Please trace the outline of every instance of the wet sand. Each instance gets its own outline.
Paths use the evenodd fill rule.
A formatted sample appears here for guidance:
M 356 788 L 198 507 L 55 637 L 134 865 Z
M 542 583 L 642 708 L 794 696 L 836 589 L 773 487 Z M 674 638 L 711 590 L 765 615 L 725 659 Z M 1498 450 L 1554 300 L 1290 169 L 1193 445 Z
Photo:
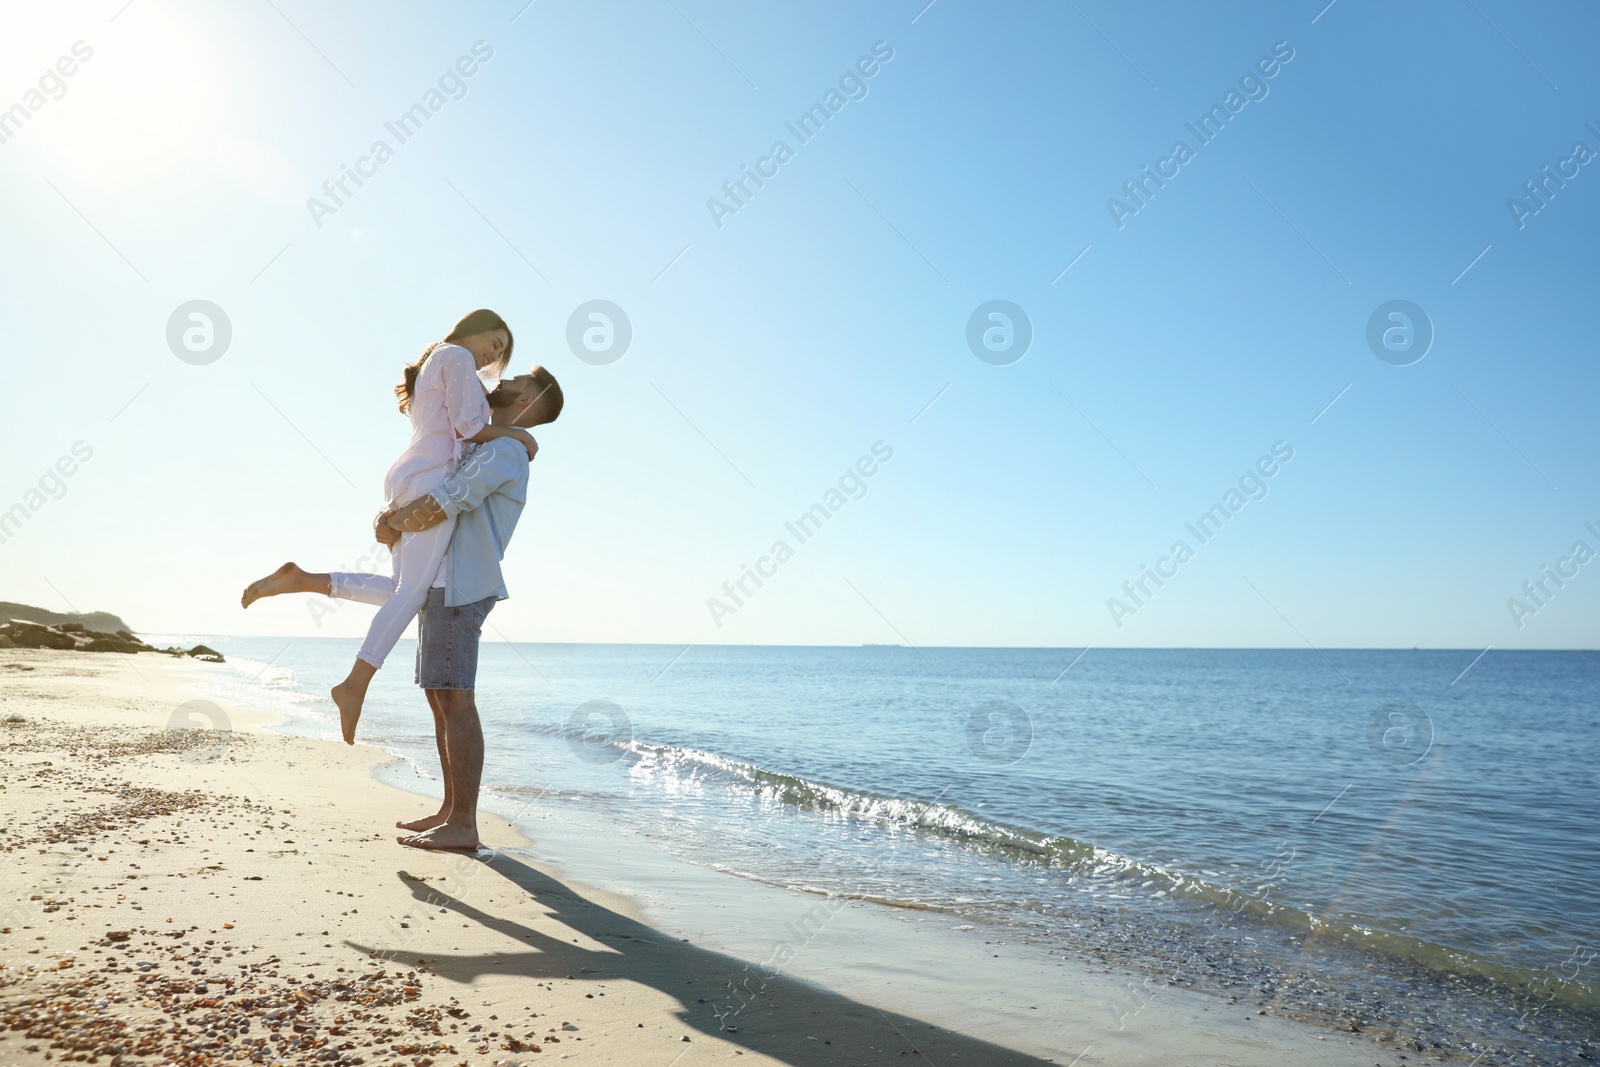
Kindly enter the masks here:
M 577 1059 L 606 1064 L 965 1064 L 1274 1065 L 1298 1063 L 1392 1067 L 1405 1059 L 1367 1039 L 1249 1012 L 1187 989 L 1164 988 L 1118 1029 L 1113 1008 L 1130 1003 L 1129 977 L 1084 960 L 1054 966 L 1040 1007 L 976 1008 L 995 991 L 974 973 L 970 1016 L 944 999 L 920 1012 L 856 979 L 828 988 L 828 943 L 807 946 L 810 983 L 763 957 L 747 959 L 652 927 L 632 901 L 570 882 L 558 869 L 531 859 L 515 829 L 490 815 L 481 826 L 487 849 L 474 856 L 415 852 L 395 844 L 394 820 L 428 813 L 433 802 L 375 781 L 384 752 L 269 733 L 270 715 L 197 703 L 179 666 L 160 656 L 0 649 L 0 791 L 6 811 L 0 850 L 0 1063 L 95 1062 L 202 1065 L 214 1062 L 449 1065 Z M 923 973 L 959 990 L 959 960 L 904 956 L 902 944 L 861 945 L 872 924 L 851 924 L 851 951 L 914 984 Z

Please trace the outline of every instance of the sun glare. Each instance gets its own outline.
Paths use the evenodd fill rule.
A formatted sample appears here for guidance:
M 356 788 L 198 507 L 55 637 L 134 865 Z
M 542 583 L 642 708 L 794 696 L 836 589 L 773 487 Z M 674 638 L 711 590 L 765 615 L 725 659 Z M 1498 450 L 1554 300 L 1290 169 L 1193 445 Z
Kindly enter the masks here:
M 80 26 L 56 13 L 39 16 L 52 24 L 30 38 L 57 41 L 56 53 L 9 57 L 11 73 L 0 107 L 10 108 L 18 120 L 13 138 L 31 142 L 30 153 L 77 172 L 123 183 L 183 168 L 200 154 L 205 125 L 221 87 L 208 45 L 192 28 L 155 3 L 135 2 L 112 22 L 89 22 Z M 12 104 L 19 104 L 29 113 L 24 119 Z

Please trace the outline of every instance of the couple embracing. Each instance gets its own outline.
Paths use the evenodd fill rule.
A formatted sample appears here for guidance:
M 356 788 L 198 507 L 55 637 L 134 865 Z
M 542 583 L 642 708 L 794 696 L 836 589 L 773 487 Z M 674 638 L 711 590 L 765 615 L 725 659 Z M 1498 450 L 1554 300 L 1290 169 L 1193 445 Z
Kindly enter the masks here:
M 529 465 L 539 447 L 528 429 L 556 420 L 564 404 L 560 387 L 544 367 L 501 380 L 512 359 L 513 337 L 503 318 L 484 308 L 464 316 L 444 340 L 428 346 L 394 390 L 413 428 L 410 443 L 385 476 L 385 506 L 375 521 L 375 538 L 391 548 L 392 575 L 308 572 L 292 562 L 248 586 L 241 599 L 244 607 L 263 597 L 304 591 L 378 606 L 348 677 L 331 691 L 346 744 L 353 744 L 368 685 L 412 619 L 419 620 L 415 683 L 424 690 L 433 715 L 446 793 L 437 815 L 396 825 L 411 832 L 399 842 L 416 848 L 475 849 L 478 845 L 476 810 L 484 751 L 474 692 L 481 627 L 496 601 L 508 597 L 499 566 L 526 501 Z

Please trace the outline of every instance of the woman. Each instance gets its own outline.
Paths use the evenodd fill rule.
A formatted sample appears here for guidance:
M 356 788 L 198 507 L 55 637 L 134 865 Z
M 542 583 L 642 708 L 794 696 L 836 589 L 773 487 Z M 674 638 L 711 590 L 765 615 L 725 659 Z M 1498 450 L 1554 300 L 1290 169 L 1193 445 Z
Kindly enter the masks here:
M 510 362 L 514 338 L 502 317 L 482 308 L 461 318 L 444 340 L 428 346 L 417 361 L 405 367 L 403 380 L 395 389 L 400 411 L 410 418 L 413 433 L 409 445 L 389 470 L 384 482 L 385 511 L 440 489 L 445 477 L 459 464 L 465 442 L 481 443 L 502 435 L 518 438 L 532 458 L 538 446 L 524 428 L 492 426 L 483 380 L 496 380 Z M 347 678 L 330 691 L 339 712 L 343 737 L 351 745 L 370 681 L 424 602 L 447 552 L 455 521 L 451 519 L 426 530 L 403 534 L 393 549 L 394 594 L 378 608 Z M 338 595 L 332 576 L 308 573 L 288 562 L 271 575 L 248 586 L 241 599 L 245 608 L 261 597 L 301 591 Z

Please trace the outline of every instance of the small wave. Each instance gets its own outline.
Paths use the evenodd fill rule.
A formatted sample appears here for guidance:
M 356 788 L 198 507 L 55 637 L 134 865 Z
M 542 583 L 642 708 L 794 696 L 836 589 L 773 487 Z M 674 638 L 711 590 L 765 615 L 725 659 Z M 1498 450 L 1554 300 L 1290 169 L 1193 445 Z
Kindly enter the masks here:
M 236 673 L 245 677 L 245 684 L 274 690 L 289 689 L 295 686 L 297 677 L 292 668 L 277 662 L 258 660 L 245 657 L 228 656 L 225 663 Z
M 507 796 L 536 799 L 545 799 L 572 802 L 620 801 L 628 798 L 623 794 L 604 791 L 525 786 L 514 784 L 486 784 L 483 788 L 484 792 Z
M 676 785 L 715 784 L 761 800 L 776 801 L 800 810 L 820 812 L 892 828 L 925 832 L 961 841 L 969 845 L 1043 863 L 1058 869 L 1088 874 L 1134 876 L 1161 884 L 1166 890 L 1185 885 L 1191 880 L 1153 864 L 1143 863 L 1077 839 L 1014 827 L 984 818 L 956 805 L 845 787 L 771 770 L 743 760 L 692 747 L 653 744 L 633 739 L 604 738 L 565 724 L 522 723 L 518 731 L 590 746 L 614 748 L 631 763 L 632 774 L 672 781 Z
M 1088 842 L 1011 826 L 980 816 L 957 805 L 844 787 L 775 771 L 748 762 L 699 749 L 628 740 L 609 742 L 634 758 L 633 772 L 639 775 L 718 784 L 760 799 L 779 802 L 800 810 L 820 812 L 896 829 L 918 831 L 952 839 L 986 851 L 999 852 L 1073 873 L 1136 877 L 1170 890 L 1188 884 L 1190 879 L 1161 867 L 1137 861 Z

